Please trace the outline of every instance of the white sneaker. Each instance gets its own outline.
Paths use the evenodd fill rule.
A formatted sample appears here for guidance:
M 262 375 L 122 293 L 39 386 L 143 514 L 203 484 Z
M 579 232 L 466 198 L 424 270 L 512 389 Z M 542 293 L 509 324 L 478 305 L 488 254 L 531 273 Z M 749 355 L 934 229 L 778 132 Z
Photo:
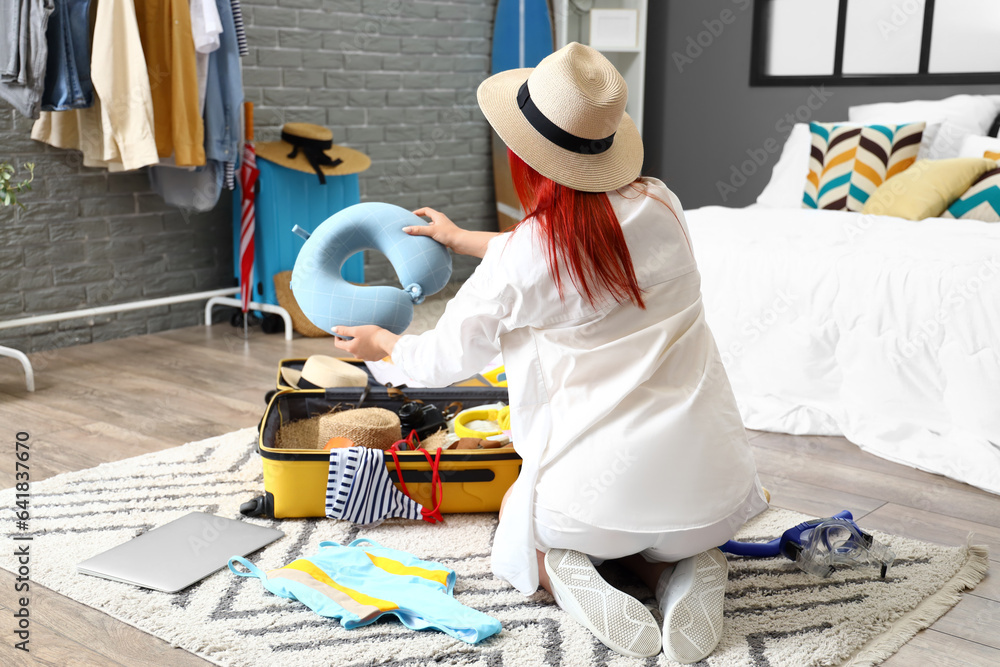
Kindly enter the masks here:
M 724 554 L 717 547 L 695 556 L 679 561 L 675 566 L 660 603 L 664 619 L 662 638 L 664 654 L 672 660 L 685 664 L 697 662 L 710 655 L 721 639 L 723 628 L 723 608 L 728 571 L 728 563 Z
M 556 601 L 563 610 L 587 628 L 607 647 L 621 654 L 632 657 L 650 657 L 660 652 L 661 644 L 660 631 L 651 613 L 641 602 L 608 584 L 596 570 L 588 557 L 580 552 L 561 549 L 552 549 L 547 552 L 543 563 L 549 576 Z

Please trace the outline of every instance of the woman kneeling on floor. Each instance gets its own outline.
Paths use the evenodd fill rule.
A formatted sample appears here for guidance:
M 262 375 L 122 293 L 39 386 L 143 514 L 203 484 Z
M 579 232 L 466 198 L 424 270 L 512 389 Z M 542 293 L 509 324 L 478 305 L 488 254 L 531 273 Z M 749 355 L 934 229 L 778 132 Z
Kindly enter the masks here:
M 481 257 L 483 261 L 448 306 L 436 327 L 420 336 L 399 336 L 374 326 L 338 328 L 336 332 L 354 338 L 335 345 L 367 360 L 390 356 L 407 376 L 440 387 L 476 374 L 502 351 L 509 385 L 513 441 L 524 465 L 507 496 L 493 544 L 493 572 L 528 596 L 543 586 L 562 608 L 615 652 L 645 658 L 663 650 L 670 659 L 695 663 L 712 652 L 721 638 L 727 563 L 719 549 L 749 519 L 767 507 L 732 391 L 703 313 L 699 275 L 679 201 L 659 179 L 638 177 L 644 156 L 640 135 L 624 110 L 628 91 L 620 74 L 598 51 L 572 42 L 533 68 L 508 71 L 490 77 L 478 88 L 479 103 L 488 120 L 507 145 L 517 193 L 527 216 L 507 234 L 463 231 L 440 212 L 427 208 L 415 212 L 430 218 L 429 225 L 406 228 L 407 233 L 430 236 L 456 252 Z M 662 632 L 643 603 L 605 583 L 593 563 L 621 557 L 654 590 L 664 621 Z

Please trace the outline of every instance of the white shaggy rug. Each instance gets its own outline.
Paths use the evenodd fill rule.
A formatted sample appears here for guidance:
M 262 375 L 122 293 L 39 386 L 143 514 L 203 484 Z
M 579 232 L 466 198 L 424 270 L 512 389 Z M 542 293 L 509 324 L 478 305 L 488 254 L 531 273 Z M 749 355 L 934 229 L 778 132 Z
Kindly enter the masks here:
M 261 493 L 261 465 L 254 451 L 255 433 L 249 429 L 32 484 L 30 531 L 33 535 L 31 577 L 40 584 L 221 665 L 245 666 L 480 665 L 486 666 L 671 664 L 661 655 L 642 662 L 612 654 L 540 592 L 527 599 L 491 576 L 489 555 L 496 515 L 449 515 L 444 526 L 395 520 L 369 530 L 330 520 L 254 521 L 282 528 L 287 535 L 250 558 L 265 571 L 316 551 L 321 540 L 349 541 L 360 535 L 454 568 L 458 574 L 456 599 L 500 619 L 504 631 L 472 647 L 437 631 L 411 632 L 393 618 L 350 631 L 335 621 L 318 617 L 299 603 L 268 594 L 257 579 L 239 578 L 225 569 L 178 594 L 164 594 L 76 573 L 76 563 L 194 510 L 238 518 L 240 503 Z M 826 580 L 812 579 L 784 560 L 732 560 L 725 609 L 725 635 L 716 652 L 701 664 L 713 666 L 876 665 L 956 603 L 962 590 L 973 586 L 984 576 L 987 566 L 985 547 L 944 547 L 878 534 L 892 546 L 899 559 L 883 582 L 870 571 L 843 571 Z M 788 511 L 770 510 L 746 527 L 740 536 L 749 539 L 773 538 L 805 517 Z M 647 590 L 613 570 L 608 579 L 652 604 Z M 15 570 L 11 548 L 0 550 L 0 568 Z M 14 489 L 0 491 L 0 507 L 14 507 Z

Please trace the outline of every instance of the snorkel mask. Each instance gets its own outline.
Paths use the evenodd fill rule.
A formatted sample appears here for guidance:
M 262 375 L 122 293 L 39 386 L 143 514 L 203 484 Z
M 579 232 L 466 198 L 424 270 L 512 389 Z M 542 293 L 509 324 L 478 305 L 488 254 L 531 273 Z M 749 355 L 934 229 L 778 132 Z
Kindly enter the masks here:
M 831 517 L 803 522 L 785 531 L 781 537 L 766 543 L 755 543 L 730 541 L 720 547 L 722 551 L 736 555 L 760 558 L 782 555 L 791 560 L 803 571 L 821 578 L 829 577 L 838 567 L 850 567 L 873 566 L 880 569 L 880 576 L 884 579 L 895 558 L 895 554 L 885 545 L 874 539 L 872 535 L 860 529 L 853 520 L 853 515 L 845 510 Z

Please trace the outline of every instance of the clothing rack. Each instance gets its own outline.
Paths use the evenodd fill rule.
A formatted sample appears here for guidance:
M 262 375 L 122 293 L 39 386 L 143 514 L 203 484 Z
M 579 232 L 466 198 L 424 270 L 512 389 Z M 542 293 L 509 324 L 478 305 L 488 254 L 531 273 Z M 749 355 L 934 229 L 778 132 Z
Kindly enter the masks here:
M 205 326 L 212 326 L 212 309 L 218 305 L 241 307 L 241 300 L 232 297 L 239 294 L 239 287 L 231 287 L 216 290 L 178 295 L 99 307 L 45 314 L 0 322 L 0 330 L 88 317 L 202 300 L 208 299 L 205 311 Z M 0 345 L 0 357 L 16 358 L 24 369 L 27 391 L 31 392 L 35 390 L 34 372 L 29 358 L 22 352 L 16 349 Z M 284 322 L 286 341 L 291 341 L 293 329 L 290 315 L 284 308 L 266 303 L 249 302 L 249 309 L 280 315 Z

